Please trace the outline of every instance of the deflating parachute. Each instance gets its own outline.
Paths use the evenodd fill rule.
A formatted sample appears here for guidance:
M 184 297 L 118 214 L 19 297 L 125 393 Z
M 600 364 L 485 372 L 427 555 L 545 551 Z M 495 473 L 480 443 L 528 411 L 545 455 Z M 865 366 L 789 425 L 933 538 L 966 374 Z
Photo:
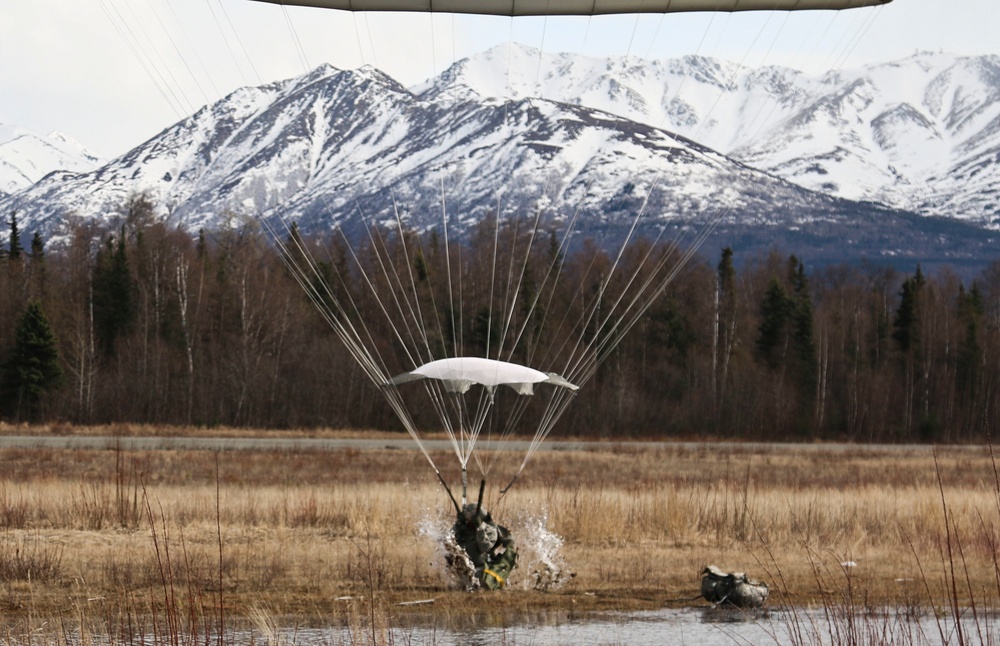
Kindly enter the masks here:
M 459 357 L 439 360 L 425 364 L 412 371 L 401 374 L 393 378 L 390 383 L 396 385 L 427 378 L 436 379 L 444 382 L 447 392 L 465 394 L 473 383 L 492 389 L 500 385 L 508 386 L 521 395 L 533 395 L 535 384 L 547 383 L 575 391 L 579 388 L 555 373 L 546 373 L 513 363 L 474 357 Z
M 886 4 L 892 0 L 256 0 L 284 5 L 296 5 L 354 11 L 433 12 L 509 16 L 585 15 L 691 12 L 717 12 L 799 10 L 837 10 Z

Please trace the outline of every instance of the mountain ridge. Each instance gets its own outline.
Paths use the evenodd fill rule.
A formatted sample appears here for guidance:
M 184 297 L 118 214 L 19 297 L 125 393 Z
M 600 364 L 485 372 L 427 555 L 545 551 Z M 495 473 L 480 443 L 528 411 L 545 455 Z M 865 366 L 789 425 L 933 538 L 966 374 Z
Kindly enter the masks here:
M 923 61 L 935 74 L 934 93 L 924 88 L 922 108 L 902 100 L 840 137 L 844 110 L 889 102 L 872 100 L 875 77 L 892 75 L 880 68 L 863 77 L 854 72 L 814 79 L 783 67 L 748 72 L 736 65 L 694 57 L 648 66 L 563 55 L 541 60 L 535 80 L 483 71 L 499 64 L 497 49 L 459 62 L 426 84 L 408 89 L 372 66 L 350 71 L 323 65 L 302 76 L 254 88 L 241 88 L 91 172 L 56 172 L 0 201 L 55 241 L 67 235 L 66 226 L 81 217 L 111 225 L 130 196 L 145 192 L 167 217 L 189 231 L 223 225 L 232 214 L 297 221 L 306 232 L 399 221 L 416 230 L 429 230 L 448 218 L 461 230 L 490 212 L 513 218 L 541 214 L 551 228 L 574 222 L 582 236 L 622 236 L 638 213 L 645 235 L 711 228 L 715 245 L 737 240 L 758 251 L 771 244 L 805 245 L 817 257 L 836 257 L 838 242 L 859 238 L 853 256 L 962 263 L 997 252 L 996 235 L 980 229 L 990 218 L 928 220 L 894 204 L 828 194 L 857 163 L 866 147 L 917 155 L 928 144 L 900 134 L 916 132 L 926 137 L 945 120 L 959 133 L 969 132 L 962 155 L 942 175 L 947 183 L 964 173 L 987 185 L 971 195 L 981 201 L 997 185 L 1000 165 L 987 159 L 993 143 L 976 140 L 990 130 L 995 107 L 963 73 L 943 58 Z M 743 92 L 738 100 L 705 112 L 711 99 L 706 87 Z M 758 136 L 725 116 L 743 112 L 769 136 Z M 703 142 L 710 134 L 735 150 L 726 155 Z M 671 94 L 664 75 L 697 91 Z M 802 142 L 831 131 L 835 136 L 807 149 Z M 893 169 L 901 186 L 911 182 L 912 169 Z M 676 131 L 649 124 L 656 119 L 677 121 Z M 897 227 L 896 240 L 876 230 Z M 664 88 L 655 102 L 649 93 L 660 83 Z M 762 120 L 769 106 L 781 119 Z M 540 98 L 526 88 L 544 83 Z M 508 97 L 487 96 L 501 86 Z M 898 64 L 910 70 L 917 58 Z M 792 133 L 778 146 L 777 135 Z M 819 241 L 820 230 L 833 238 Z M 745 139 L 760 141 L 747 149 Z

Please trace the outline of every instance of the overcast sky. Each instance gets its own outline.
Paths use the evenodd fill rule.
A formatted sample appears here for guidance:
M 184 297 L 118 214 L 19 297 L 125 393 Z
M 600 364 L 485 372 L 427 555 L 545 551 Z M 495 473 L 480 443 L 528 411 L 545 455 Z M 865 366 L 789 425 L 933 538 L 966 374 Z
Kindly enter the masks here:
M 56 130 L 75 138 L 100 156 L 111 157 L 127 151 L 205 104 L 216 101 L 238 87 L 292 77 L 326 62 L 345 69 L 374 64 L 409 86 L 441 72 L 459 58 L 511 40 L 546 51 L 658 58 L 698 53 L 750 64 L 782 64 L 815 72 L 900 59 L 922 49 L 960 54 L 1000 54 L 1000 0 L 897 0 L 880 8 L 843 11 L 621 16 L 594 17 L 504 18 L 417 14 L 362 14 L 276 5 L 245 0 L 1 0 L 0 11 L 0 124 L 24 127 L 41 135 Z

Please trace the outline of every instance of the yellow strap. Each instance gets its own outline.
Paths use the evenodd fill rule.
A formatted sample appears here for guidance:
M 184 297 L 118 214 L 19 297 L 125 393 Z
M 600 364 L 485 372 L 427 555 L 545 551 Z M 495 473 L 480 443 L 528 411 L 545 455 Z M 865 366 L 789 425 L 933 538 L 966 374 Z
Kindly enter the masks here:
M 488 568 L 484 568 L 484 572 L 490 575 L 496 579 L 500 586 L 500 587 L 504 587 L 506 581 L 502 577 Z

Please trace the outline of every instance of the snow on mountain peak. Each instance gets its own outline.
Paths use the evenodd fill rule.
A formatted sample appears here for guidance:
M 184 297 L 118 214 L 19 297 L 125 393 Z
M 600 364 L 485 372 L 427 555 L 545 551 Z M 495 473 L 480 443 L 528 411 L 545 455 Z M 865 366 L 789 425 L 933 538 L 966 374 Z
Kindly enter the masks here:
M 59 132 L 53 132 L 45 136 L 37 135 L 22 127 L 0 124 L 0 192 L 13 193 L 34 184 L 52 171 L 61 170 L 72 172 L 85 172 L 96 168 L 101 162 L 100 158 L 86 149 L 82 144 Z
M 109 218 L 132 193 L 143 191 L 191 229 L 210 225 L 227 209 L 266 217 L 280 212 L 317 229 L 363 216 L 377 222 L 398 216 L 415 227 L 431 226 L 439 217 L 441 191 L 449 192 L 449 209 L 470 221 L 487 210 L 509 215 L 544 209 L 558 217 L 559 205 L 567 200 L 607 224 L 648 202 L 660 221 L 739 216 L 773 226 L 787 217 L 837 219 L 846 207 L 834 198 L 879 202 L 898 208 L 962 217 L 990 226 L 1000 226 L 995 196 L 1000 188 L 1000 59 L 922 52 L 904 60 L 816 77 L 785 67 L 750 68 L 697 55 L 662 61 L 555 54 L 520 46 L 499 46 L 454 64 L 437 77 L 409 90 L 371 65 L 346 71 L 325 64 L 300 77 L 231 93 L 89 175 L 52 177 L 5 200 L 40 218 L 73 211 Z

